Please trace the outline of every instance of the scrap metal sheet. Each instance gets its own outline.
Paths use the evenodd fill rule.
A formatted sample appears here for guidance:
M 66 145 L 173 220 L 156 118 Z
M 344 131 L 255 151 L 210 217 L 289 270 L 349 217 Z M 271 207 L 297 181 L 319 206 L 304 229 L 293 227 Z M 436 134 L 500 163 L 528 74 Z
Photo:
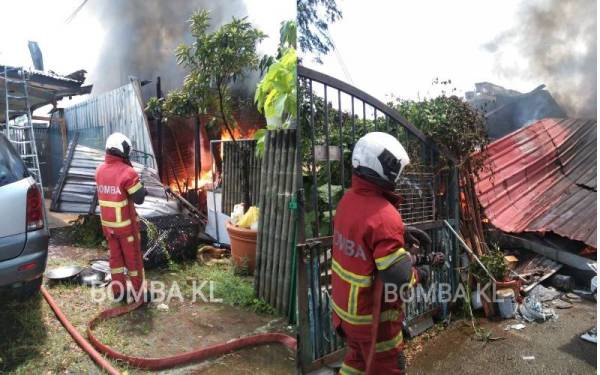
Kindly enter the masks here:
M 64 109 L 64 114 L 66 121 L 68 133 L 72 135 L 76 132 L 80 132 L 79 143 L 92 147 L 103 147 L 108 136 L 115 132 L 120 132 L 128 136 L 132 143 L 133 149 L 138 150 L 149 156 L 144 162 L 147 167 L 156 168 L 153 149 L 149 130 L 142 103 L 140 82 L 133 78 L 129 83 L 116 89 L 91 98 Z
M 61 173 L 67 173 L 62 191 L 57 197 L 53 196 L 53 203 L 54 211 L 84 214 L 89 212 L 96 188 L 95 181 L 95 170 L 104 160 L 104 151 L 81 145 L 76 145 L 71 163 L 63 166 Z M 133 167 L 138 173 L 148 192 L 145 201 L 142 205 L 136 205 L 136 209 L 139 215 L 147 217 L 176 214 L 181 212 L 176 201 L 168 199 L 163 186 L 160 182 L 156 170 L 134 162 Z M 95 212 L 99 214 L 98 206 Z
M 487 217 L 493 225 L 502 230 L 509 233 L 532 232 L 544 233 L 551 232 L 596 247 L 596 132 L 597 121 L 589 119 L 543 119 L 516 131 L 490 144 L 487 151 L 487 167 L 476 178 L 476 192 Z

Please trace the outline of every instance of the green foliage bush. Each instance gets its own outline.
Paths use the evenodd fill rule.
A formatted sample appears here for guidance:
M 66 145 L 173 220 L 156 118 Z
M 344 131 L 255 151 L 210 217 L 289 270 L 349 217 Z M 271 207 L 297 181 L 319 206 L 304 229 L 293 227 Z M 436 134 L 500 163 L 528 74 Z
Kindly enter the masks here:
M 508 267 L 503 253 L 499 248 L 495 247 L 485 254 L 479 257 L 481 262 L 497 281 L 503 281 L 508 271 Z M 490 279 L 488 275 L 477 262 L 472 262 L 469 267 L 469 271 L 479 282 L 484 284 L 490 281 Z
M 77 246 L 89 248 L 106 247 L 105 239 L 102 230 L 100 217 L 97 215 L 80 215 L 77 219 L 70 222 L 72 224 L 69 228 L 67 233 L 70 240 Z
M 475 167 L 481 166 L 482 160 L 473 160 L 472 153 L 484 149 L 489 142 L 485 127 L 485 119 L 482 113 L 473 108 L 464 100 L 455 96 L 448 96 L 442 95 L 434 98 L 418 101 L 397 99 L 390 104 L 396 109 L 410 122 L 418 128 L 426 135 L 432 139 L 435 144 L 443 153 L 448 152 L 456 158 L 459 166 L 471 159 Z

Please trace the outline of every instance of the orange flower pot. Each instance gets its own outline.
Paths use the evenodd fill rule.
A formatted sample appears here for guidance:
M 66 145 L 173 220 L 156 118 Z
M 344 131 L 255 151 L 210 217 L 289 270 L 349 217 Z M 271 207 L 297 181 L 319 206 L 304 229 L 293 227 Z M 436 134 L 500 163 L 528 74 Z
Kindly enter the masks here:
M 232 258 L 235 265 L 241 268 L 246 268 L 250 274 L 253 274 L 255 269 L 256 253 L 256 247 L 257 231 L 255 230 L 238 227 L 234 225 L 229 221 L 227 221 L 226 226 L 230 241 Z

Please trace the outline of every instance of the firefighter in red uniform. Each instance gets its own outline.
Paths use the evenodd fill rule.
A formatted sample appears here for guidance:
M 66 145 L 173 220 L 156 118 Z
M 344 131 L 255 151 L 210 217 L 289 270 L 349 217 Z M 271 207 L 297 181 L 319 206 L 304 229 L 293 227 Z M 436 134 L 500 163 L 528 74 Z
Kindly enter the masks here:
M 130 140 L 124 135 L 120 133 L 113 133 L 107 138 L 105 162 L 96 169 L 96 183 L 103 233 L 106 238 L 110 252 L 109 262 L 111 269 L 112 282 L 111 286 L 114 297 L 119 301 L 127 301 L 127 297 L 133 292 L 133 299 L 145 298 L 148 302 L 148 296 L 143 286 L 144 282 L 144 272 L 140 241 L 140 227 L 134 204 L 142 204 L 147 193 L 129 160 L 129 155 L 132 145 Z M 127 290 L 125 271 L 132 285 L 133 290 Z
M 332 293 L 333 323 L 340 335 L 345 338 L 347 350 L 339 375 L 365 374 L 370 353 L 374 353 L 368 374 L 404 374 L 401 299 L 383 300 L 384 295 L 374 295 L 375 283 L 378 278 L 393 290 L 410 287 L 428 278 L 429 273 L 428 266 L 415 267 L 417 257 L 412 255 L 419 244 L 424 245 L 431 241 L 425 233 L 415 228 L 406 228 L 396 207 L 400 199 L 394 192 L 395 186 L 405 166 L 409 164 L 409 157 L 400 143 L 388 133 L 374 132 L 363 136 L 355 145 L 352 156 L 353 173 L 351 189 L 346 192 L 337 207 L 334 222 L 334 236 L 332 268 Z M 374 307 L 375 299 L 382 299 L 376 340 L 372 341 L 373 335 Z M 443 254 L 435 254 L 435 263 L 443 262 Z M 405 236 L 411 243 L 405 246 Z

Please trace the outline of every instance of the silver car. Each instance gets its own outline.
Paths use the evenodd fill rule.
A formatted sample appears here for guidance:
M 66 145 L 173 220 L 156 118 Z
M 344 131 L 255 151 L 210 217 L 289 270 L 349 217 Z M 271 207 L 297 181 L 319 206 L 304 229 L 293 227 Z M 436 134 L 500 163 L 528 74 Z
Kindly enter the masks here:
M 39 187 L 29 173 L 25 165 L 14 148 L 4 135 L 0 133 L 0 292 L 19 297 L 27 297 L 36 293 L 40 287 L 47 260 L 49 235 L 45 221 L 44 209 L 44 201 Z

